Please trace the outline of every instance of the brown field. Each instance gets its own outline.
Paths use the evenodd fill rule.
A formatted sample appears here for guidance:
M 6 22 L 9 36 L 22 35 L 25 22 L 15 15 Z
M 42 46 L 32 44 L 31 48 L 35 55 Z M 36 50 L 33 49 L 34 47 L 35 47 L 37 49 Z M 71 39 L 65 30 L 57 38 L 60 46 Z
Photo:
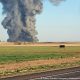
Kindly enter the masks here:
M 55 65 L 65 63 L 70 63 L 80 61 L 80 58 L 76 58 L 72 57 L 74 58 L 70 58 L 60 59 L 52 59 L 46 60 L 42 60 L 28 61 L 20 62 L 16 63 L 4 64 L 0 64 L 0 70 L 4 71 L 9 70 L 7 71 L 11 70 L 15 70 L 27 67 L 33 67 L 47 65 Z
M 0 46 L 57 46 L 61 45 L 70 46 L 80 46 L 80 42 L 39 42 L 35 43 L 23 42 L 0 42 Z

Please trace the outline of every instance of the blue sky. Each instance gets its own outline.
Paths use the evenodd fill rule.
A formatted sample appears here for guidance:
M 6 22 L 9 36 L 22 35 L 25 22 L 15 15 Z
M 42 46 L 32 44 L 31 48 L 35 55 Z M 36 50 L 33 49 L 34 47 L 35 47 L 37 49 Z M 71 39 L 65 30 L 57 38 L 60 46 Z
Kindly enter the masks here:
M 54 6 L 49 2 L 46 0 L 44 3 L 44 7 L 43 12 L 39 15 L 36 16 L 36 30 L 38 31 L 38 35 L 37 36 L 41 42 L 46 42 L 61 41 L 59 42 L 66 41 L 80 41 L 80 0 L 67 0 L 64 2 L 63 2 L 58 6 Z M 0 24 L 0 40 L 5 41 L 6 41 L 6 39 L 8 38 L 8 34 L 7 36 L 6 30 L 3 29 L 2 25 Z M 2 15 L 2 8 L 0 7 L 0 23 L 2 22 L 1 21 L 2 21 L 4 17 Z

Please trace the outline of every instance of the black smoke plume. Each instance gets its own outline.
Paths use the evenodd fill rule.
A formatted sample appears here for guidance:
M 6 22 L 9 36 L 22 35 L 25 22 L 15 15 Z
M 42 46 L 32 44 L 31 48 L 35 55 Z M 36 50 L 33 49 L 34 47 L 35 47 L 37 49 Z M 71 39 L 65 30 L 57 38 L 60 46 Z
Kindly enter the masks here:
M 24 42 L 28 41 L 26 42 L 37 42 L 38 40 L 36 36 L 37 35 L 37 31 L 35 29 L 35 25 L 36 21 L 35 18 L 36 14 L 40 14 L 42 12 L 43 6 L 43 0 L 0 0 L 1 4 L 2 2 L 3 8 L 3 14 L 6 14 L 6 16 L 3 21 L 2 24 L 5 29 L 7 29 L 7 32 L 9 36 L 9 39 L 6 41 L 13 42 L 20 41 Z M 65 1 L 63 0 L 49 0 L 50 2 L 56 5 L 60 3 L 61 1 Z

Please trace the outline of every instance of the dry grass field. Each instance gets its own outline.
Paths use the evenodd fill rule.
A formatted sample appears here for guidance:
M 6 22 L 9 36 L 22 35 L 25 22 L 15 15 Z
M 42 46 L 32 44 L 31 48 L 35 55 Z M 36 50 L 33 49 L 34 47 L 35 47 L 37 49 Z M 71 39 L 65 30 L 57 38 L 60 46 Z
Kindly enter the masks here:
M 24 46 L 58 46 L 62 44 L 66 46 L 80 46 L 80 42 L 39 42 L 35 43 L 23 42 L 0 42 L 0 46 L 21 46 L 19 45 Z
M 53 70 L 58 69 L 71 67 L 80 66 L 80 44 L 79 42 L 71 43 L 66 43 L 68 42 L 64 43 L 63 42 L 61 43 L 48 43 L 50 42 L 46 43 L 23 43 L 17 42 L 19 43 L 0 43 L 0 75 L 3 76 L 9 75 L 24 74 L 24 73 L 28 74 L 38 72 L 50 70 Z M 60 45 L 65 45 L 65 47 L 64 48 L 60 48 Z

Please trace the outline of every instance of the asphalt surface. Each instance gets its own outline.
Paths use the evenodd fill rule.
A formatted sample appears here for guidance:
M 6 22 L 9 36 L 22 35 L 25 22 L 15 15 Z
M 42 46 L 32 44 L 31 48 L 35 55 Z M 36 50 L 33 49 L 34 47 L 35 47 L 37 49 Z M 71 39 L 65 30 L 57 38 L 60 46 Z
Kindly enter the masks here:
M 18 76 L 9 77 L 5 78 L 1 78 L 0 80 L 80 80 L 80 67 L 75 67 L 73 68 L 64 69 L 58 70 L 50 71 L 38 73 L 26 75 Z

